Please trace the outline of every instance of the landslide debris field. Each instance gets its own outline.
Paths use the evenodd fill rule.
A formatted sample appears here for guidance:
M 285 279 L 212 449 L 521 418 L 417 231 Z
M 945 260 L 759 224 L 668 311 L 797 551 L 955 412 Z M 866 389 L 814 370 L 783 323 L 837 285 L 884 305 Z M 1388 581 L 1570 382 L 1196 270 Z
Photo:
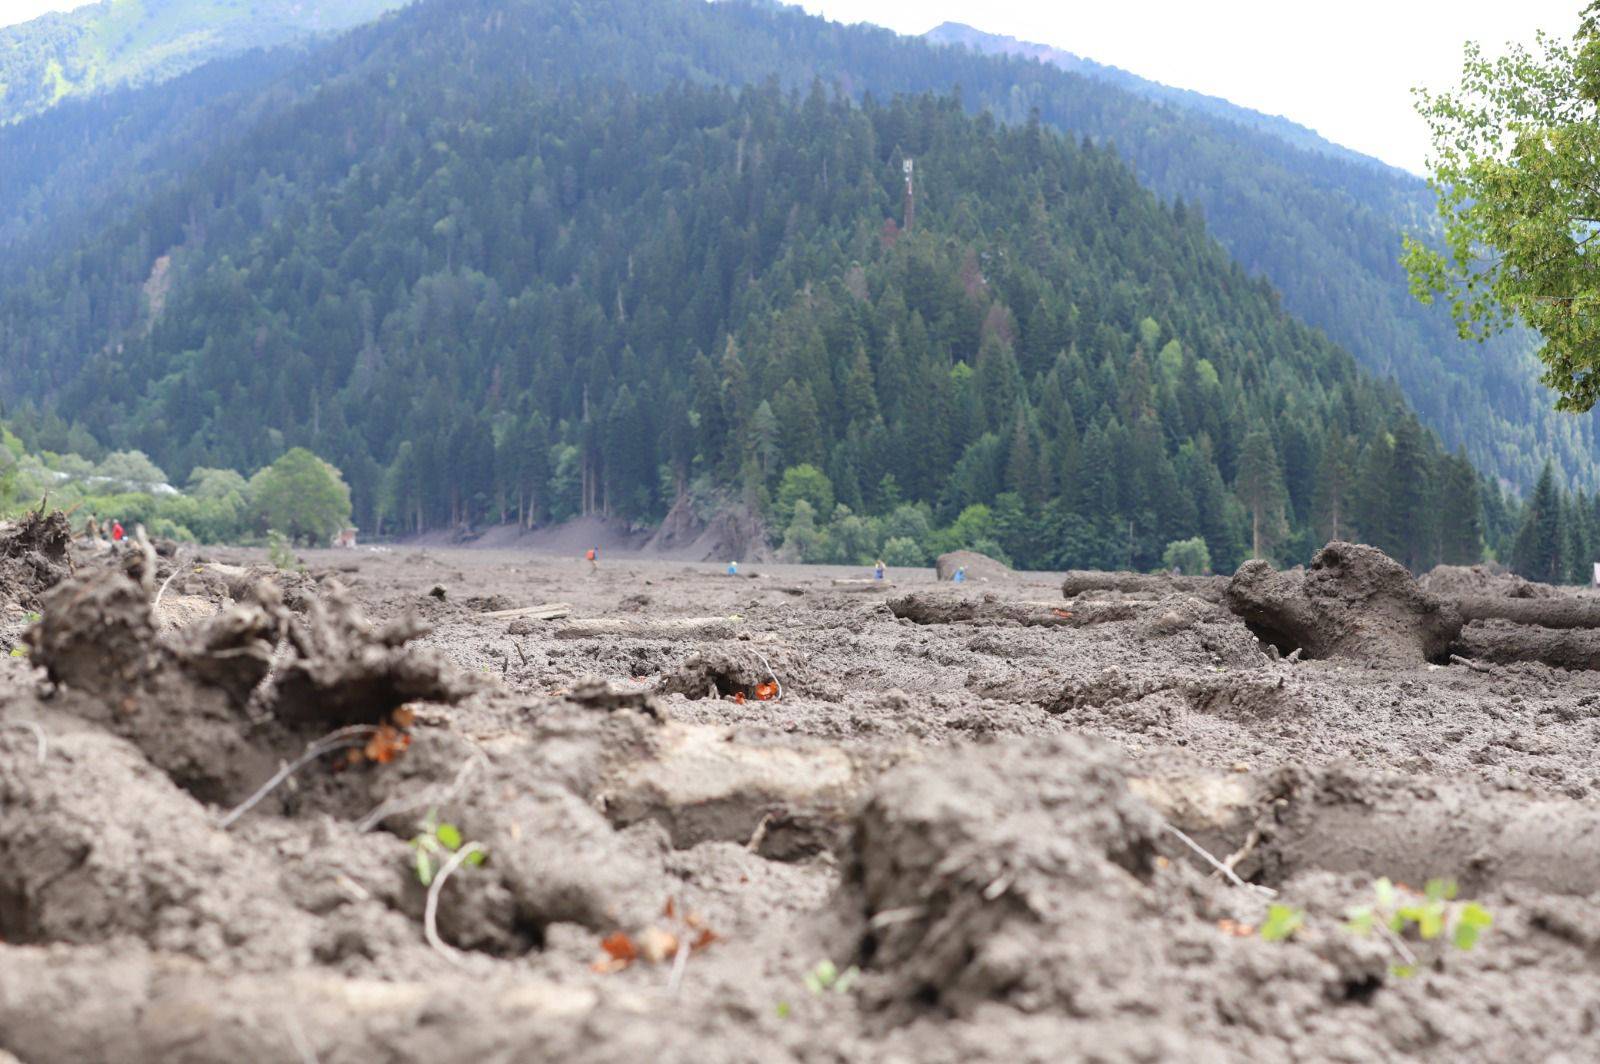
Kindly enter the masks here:
M 0 532 L 0 679 L 0 1055 L 26 1061 L 957 1061 L 1237 1059 L 1585 1060 L 1600 1046 L 1600 766 L 1600 600 L 1474 570 L 1438 570 L 1419 583 L 1373 549 L 1333 543 L 1307 569 L 1281 573 L 1252 562 L 1231 579 L 1004 573 L 957 585 L 902 571 L 880 586 L 844 570 L 768 565 L 727 577 L 718 567 L 608 559 L 593 573 L 585 562 L 484 551 L 310 552 L 305 572 L 273 573 L 259 553 L 211 549 L 95 555 L 67 544 L 64 521 L 38 515 Z

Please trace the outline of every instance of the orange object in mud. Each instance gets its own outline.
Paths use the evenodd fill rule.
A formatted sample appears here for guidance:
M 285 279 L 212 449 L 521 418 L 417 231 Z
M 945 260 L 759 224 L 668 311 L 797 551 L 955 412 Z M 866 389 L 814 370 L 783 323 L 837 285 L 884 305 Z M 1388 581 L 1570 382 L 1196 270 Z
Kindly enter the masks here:
M 776 696 L 777 690 L 777 685 L 772 682 L 765 682 L 758 685 L 755 690 L 756 698 L 760 701 L 766 701 L 771 700 Z

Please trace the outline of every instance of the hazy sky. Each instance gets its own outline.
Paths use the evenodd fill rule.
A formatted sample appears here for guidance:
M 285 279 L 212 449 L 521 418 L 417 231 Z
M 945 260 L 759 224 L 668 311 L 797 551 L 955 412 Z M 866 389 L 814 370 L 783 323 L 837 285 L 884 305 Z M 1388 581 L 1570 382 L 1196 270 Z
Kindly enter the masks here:
M 806 9 L 840 21 L 877 23 L 904 33 L 921 33 L 943 21 L 965 22 L 983 30 L 1048 44 L 1161 82 L 1214 95 L 1268 113 L 1285 115 L 1335 141 L 1420 173 L 1427 150 L 1426 130 L 1411 108 L 1411 86 L 1446 87 L 1458 80 L 1463 42 L 1476 39 L 1495 53 L 1509 40 L 1529 41 L 1540 28 L 1569 37 L 1576 27 L 1580 0 L 1342 0 L 1332 4 L 1297 0 L 801 0 Z
M 1289 117 L 1335 141 L 1420 172 L 1427 147 L 1425 131 L 1412 110 L 1409 90 L 1413 85 L 1447 86 L 1458 76 L 1462 42 L 1473 38 L 1496 50 L 1507 40 L 1531 41 L 1538 28 L 1570 36 L 1576 23 L 1580 0 L 1352 0 L 1316 4 L 1298 0 L 800 0 L 803 8 L 841 21 L 878 23 L 904 33 L 920 33 L 945 20 L 965 22 L 984 30 L 1048 44 L 1170 84 L 1223 97 L 1252 108 Z M 0 26 L 77 5 L 76 0 L 0 0 Z

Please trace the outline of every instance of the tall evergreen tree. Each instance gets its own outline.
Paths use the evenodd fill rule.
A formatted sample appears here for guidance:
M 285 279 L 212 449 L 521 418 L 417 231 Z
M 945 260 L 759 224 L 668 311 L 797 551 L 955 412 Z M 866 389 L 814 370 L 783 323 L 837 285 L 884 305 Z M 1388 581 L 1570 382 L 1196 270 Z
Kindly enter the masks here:
M 1567 571 L 1566 542 L 1562 503 L 1552 464 L 1547 463 L 1524 509 L 1523 519 L 1512 547 L 1510 565 L 1514 572 L 1528 579 L 1551 583 L 1562 583 Z
M 1287 496 L 1277 455 L 1270 436 L 1265 431 L 1255 430 L 1246 435 L 1241 446 L 1235 491 L 1250 514 L 1252 558 L 1263 558 L 1284 535 L 1284 507 Z

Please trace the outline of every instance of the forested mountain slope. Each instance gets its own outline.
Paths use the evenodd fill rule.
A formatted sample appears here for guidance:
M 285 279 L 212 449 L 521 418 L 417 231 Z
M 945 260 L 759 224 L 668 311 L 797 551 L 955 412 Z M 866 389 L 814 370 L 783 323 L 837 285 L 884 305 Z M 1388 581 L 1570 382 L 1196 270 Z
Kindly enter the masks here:
M 1430 224 L 1431 208 L 1420 182 L 1394 171 L 1295 147 L 1279 135 L 1036 62 L 980 55 L 863 26 L 842 27 L 777 5 L 693 0 L 460 0 L 419 5 L 323 48 L 273 83 L 272 99 L 303 98 L 330 79 L 416 69 L 415 57 L 428 56 L 444 90 L 476 92 L 491 84 L 567 85 L 584 78 L 624 82 L 639 91 L 654 92 L 676 80 L 741 85 L 776 77 L 782 86 L 805 89 L 816 77 L 853 95 L 960 90 L 966 106 L 987 108 L 1006 123 L 1021 124 L 1033 113 L 1056 128 L 1110 142 L 1161 195 L 1201 206 L 1212 231 L 1246 268 L 1270 279 L 1291 310 L 1324 329 L 1375 374 L 1394 377 L 1427 423 L 1451 445 L 1462 442 L 1482 467 L 1525 487 L 1552 455 L 1574 483 L 1596 482 L 1594 419 L 1555 415 L 1531 361 L 1531 347 L 1513 337 L 1483 346 L 1458 341 L 1444 312 L 1414 306 L 1395 258 L 1401 227 Z M 104 194 L 119 184 L 113 156 L 82 161 L 35 135 L 33 169 L 52 176 L 19 193 L 30 204 L 43 195 L 66 200 L 79 181 Z M 97 335 L 125 328 L 136 301 L 94 302 Z M 87 334 L 52 359 L 56 379 L 94 345 Z M 161 132 L 186 131 L 179 145 L 192 143 L 195 125 L 168 111 Z M 121 264 L 142 283 L 162 247 L 150 246 L 142 262 Z M 212 128 L 232 132 L 212 100 L 200 100 Z M 49 216 L 57 234 L 71 228 L 71 207 Z M 25 226 L 24 254 L 10 257 L 31 267 L 37 260 Z M 0 130 L 2 153 L 14 131 Z M 12 209 L 0 187 L 0 210 Z M 136 98 L 118 107 L 138 109 Z
M 1219 569 L 1236 563 L 1253 537 L 1292 552 L 1350 522 L 1412 562 L 1477 556 L 1477 493 L 1471 466 L 1443 454 L 1394 393 L 1364 377 L 1349 356 L 1281 310 L 1266 283 L 1249 279 L 1183 206 L 1162 206 L 1110 150 L 1063 138 L 1035 122 L 1009 128 L 932 95 L 858 105 L 820 90 L 698 88 L 660 72 L 661 91 L 647 95 L 583 76 L 568 34 L 593 33 L 591 4 L 555 20 L 555 5 L 422 7 L 331 46 L 294 73 L 319 85 L 252 117 L 250 129 L 4 298 L 14 381 L 58 396 L 61 411 L 153 456 L 180 479 L 194 465 L 253 468 L 295 443 L 312 447 L 345 470 L 363 527 L 412 528 L 590 512 L 656 520 L 691 483 L 740 486 L 754 502 L 777 496 L 776 516 L 803 550 L 805 513 L 782 493 L 786 470 L 815 466 L 828 481 L 810 509 L 840 530 L 854 511 L 947 523 L 982 505 L 989 532 L 1026 565 L 1153 565 L 1169 541 L 1202 535 Z M 680 15 L 676 5 L 616 3 L 610 17 Z M 905 231 L 903 162 L 916 160 L 915 222 Z M 152 278 L 147 255 L 171 256 Z
M 64 12 L 53 13 L 0 29 L 0 124 L 43 112 L 67 98 L 87 96 L 113 88 L 167 79 L 212 60 L 254 48 L 283 44 L 312 34 L 338 31 L 367 21 L 403 0 L 102 0 Z

